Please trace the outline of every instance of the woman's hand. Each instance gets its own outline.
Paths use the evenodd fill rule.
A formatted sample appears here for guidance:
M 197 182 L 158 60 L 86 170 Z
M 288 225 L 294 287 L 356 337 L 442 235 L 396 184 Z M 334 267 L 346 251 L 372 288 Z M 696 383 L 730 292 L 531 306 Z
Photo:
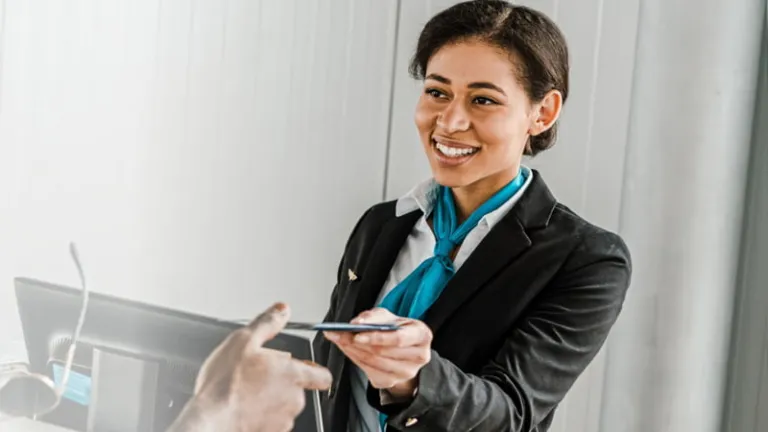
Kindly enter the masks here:
M 389 332 L 366 332 L 355 334 L 340 332 L 324 332 L 325 337 L 339 347 L 346 356 L 365 372 L 371 384 L 375 388 L 388 391 L 394 397 L 411 397 L 418 385 L 418 376 L 420 369 L 430 361 L 431 355 L 432 332 L 426 324 L 418 320 L 399 317 L 382 308 L 376 308 L 362 313 L 350 322 L 355 324 L 368 323 L 390 323 L 395 322 L 402 325 L 398 330 Z

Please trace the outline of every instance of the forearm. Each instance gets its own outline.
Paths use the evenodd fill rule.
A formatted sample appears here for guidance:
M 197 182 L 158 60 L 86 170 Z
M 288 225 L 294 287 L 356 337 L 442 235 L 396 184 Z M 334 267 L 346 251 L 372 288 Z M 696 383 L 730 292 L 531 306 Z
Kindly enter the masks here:
M 489 370 L 489 374 L 482 377 L 465 373 L 452 363 L 440 357 L 433 351 L 432 360 L 421 370 L 417 394 L 409 402 L 383 406 L 377 403 L 381 401 L 378 392 L 369 392 L 371 404 L 389 415 L 389 423 L 404 431 L 406 423 L 417 421 L 406 429 L 410 431 L 452 431 L 456 430 L 515 431 L 529 430 L 532 423 L 532 411 L 530 402 L 524 393 L 502 373 L 496 374 Z

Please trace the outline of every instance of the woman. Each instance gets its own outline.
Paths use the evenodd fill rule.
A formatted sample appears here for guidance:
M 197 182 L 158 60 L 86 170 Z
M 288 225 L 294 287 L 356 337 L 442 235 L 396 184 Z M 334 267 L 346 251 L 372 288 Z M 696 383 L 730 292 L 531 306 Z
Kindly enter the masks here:
M 522 155 L 534 155 L 554 145 L 558 118 L 568 93 L 568 55 L 565 40 L 553 22 L 538 12 L 502 1 L 474 1 L 455 5 L 431 19 L 422 30 L 410 72 L 425 84 L 416 109 L 415 121 L 434 177 L 398 200 L 373 206 L 359 220 L 346 245 L 326 321 L 399 322 L 402 326 L 398 331 L 356 334 L 327 333 L 315 339 L 316 358 L 333 372 L 335 383 L 323 399 L 330 431 L 424 430 L 429 431 L 547 431 L 555 408 L 600 349 L 620 311 L 630 279 L 630 255 L 623 241 L 616 235 L 590 224 L 556 201 L 539 173 L 522 165 Z

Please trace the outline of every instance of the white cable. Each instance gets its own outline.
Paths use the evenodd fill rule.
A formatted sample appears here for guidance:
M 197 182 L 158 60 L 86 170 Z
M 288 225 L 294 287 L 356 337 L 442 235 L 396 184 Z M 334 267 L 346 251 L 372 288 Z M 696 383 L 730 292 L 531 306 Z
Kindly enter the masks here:
M 80 280 L 82 291 L 82 301 L 81 308 L 74 334 L 67 353 L 67 357 L 64 370 L 64 374 L 57 389 L 60 396 L 66 387 L 74 360 L 76 345 L 78 341 L 83 327 L 88 306 L 89 292 L 85 276 L 76 246 L 74 242 L 70 242 L 70 254 L 76 266 Z

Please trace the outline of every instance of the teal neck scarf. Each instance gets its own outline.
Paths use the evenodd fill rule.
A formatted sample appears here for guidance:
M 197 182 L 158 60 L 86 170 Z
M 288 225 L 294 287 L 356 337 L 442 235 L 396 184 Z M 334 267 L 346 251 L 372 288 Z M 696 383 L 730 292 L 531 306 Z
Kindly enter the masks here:
M 387 309 L 398 316 L 418 319 L 422 319 L 428 310 L 438 298 L 456 271 L 450 254 L 476 226 L 485 215 L 494 211 L 512 198 L 526 182 L 527 170 L 522 169 L 516 178 L 496 193 L 469 216 L 462 224 L 458 225 L 455 205 L 451 188 L 439 186 L 434 206 L 433 229 L 436 240 L 434 255 L 423 262 L 399 284 L 383 298 L 379 306 Z M 380 413 L 380 423 L 383 431 L 386 425 L 386 415 Z

